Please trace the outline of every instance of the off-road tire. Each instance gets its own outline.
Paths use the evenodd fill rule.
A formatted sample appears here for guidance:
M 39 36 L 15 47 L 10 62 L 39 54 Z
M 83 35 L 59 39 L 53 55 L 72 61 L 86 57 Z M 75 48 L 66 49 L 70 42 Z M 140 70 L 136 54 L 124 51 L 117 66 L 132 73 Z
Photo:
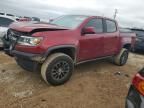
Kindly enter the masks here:
M 127 49 L 123 48 L 122 49 L 118 55 L 114 56 L 114 63 L 117 65 L 122 66 L 126 64 L 128 59 L 129 51 Z
M 55 53 L 51 55 L 47 58 L 47 59 L 42 65 L 41 69 L 41 73 L 42 77 L 46 83 L 50 83 L 50 84 L 55 86 L 63 84 L 67 82 L 70 78 L 74 69 L 74 66 L 72 58 L 67 55 L 63 53 Z M 58 74 L 60 74 L 59 70 L 60 68 L 62 69 L 63 71 L 63 76 L 64 74 L 66 75 L 61 79 L 56 80 L 54 77 L 58 76 Z M 61 67 L 58 69 L 56 67 L 54 66 L 58 66 L 58 63 L 61 63 Z M 57 71 L 52 71 L 52 70 L 56 69 L 58 70 Z M 67 69 L 67 73 L 65 74 L 64 72 L 65 70 L 65 73 Z M 62 66 L 65 66 L 66 64 L 66 67 L 62 67 Z M 63 65 L 62 63 L 63 61 Z M 54 75 L 55 73 L 55 76 Z M 62 72 L 61 73 L 62 74 Z

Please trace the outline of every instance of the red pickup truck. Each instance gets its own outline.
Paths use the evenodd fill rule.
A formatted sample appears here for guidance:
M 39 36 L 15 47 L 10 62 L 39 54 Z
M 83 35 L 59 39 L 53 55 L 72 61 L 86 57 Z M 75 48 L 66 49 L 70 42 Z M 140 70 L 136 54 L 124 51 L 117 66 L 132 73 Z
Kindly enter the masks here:
M 11 25 L 6 36 L 3 39 L 4 45 L 4 49 L 7 54 L 15 57 L 17 63 L 23 68 L 29 71 L 35 71 L 40 70 L 42 76 L 44 80 L 48 83 L 48 82 L 53 85 L 59 85 L 67 82 L 70 78 L 74 69 L 74 66 L 81 63 L 94 60 L 101 59 L 109 57 L 112 57 L 114 63 L 120 66 L 126 64 L 128 58 L 129 50 L 134 46 L 135 38 L 135 33 L 123 33 L 121 34 L 117 23 L 115 20 L 103 17 L 95 16 L 70 15 L 67 15 L 56 19 L 49 23 L 15 23 Z

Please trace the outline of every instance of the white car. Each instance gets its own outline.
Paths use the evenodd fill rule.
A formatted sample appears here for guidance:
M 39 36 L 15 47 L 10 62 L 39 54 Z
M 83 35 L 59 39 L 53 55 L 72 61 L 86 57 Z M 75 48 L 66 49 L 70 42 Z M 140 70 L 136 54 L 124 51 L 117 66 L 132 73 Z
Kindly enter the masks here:
M 7 16 L 0 15 L 0 47 L 2 47 L 3 46 L 2 41 L 3 40 L 1 40 L 4 35 L 6 35 L 8 28 L 11 23 L 16 22 L 16 20 L 14 18 Z

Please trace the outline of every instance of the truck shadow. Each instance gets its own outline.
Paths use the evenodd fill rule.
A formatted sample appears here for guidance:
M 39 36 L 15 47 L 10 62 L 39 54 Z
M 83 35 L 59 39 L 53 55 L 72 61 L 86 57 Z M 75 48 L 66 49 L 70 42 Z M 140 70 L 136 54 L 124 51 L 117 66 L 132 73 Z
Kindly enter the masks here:
M 101 72 L 103 68 L 107 69 L 107 67 L 112 66 L 113 66 L 113 65 L 109 59 L 106 59 L 102 60 L 98 60 L 84 63 L 80 64 L 75 67 L 75 69 L 74 73 L 77 74 L 81 73 L 94 72 Z
M 140 55 L 144 55 L 144 51 L 139 50 L 135 52 L 132 53 Z
M 3 50 L 3 48 L 0 48 L 0 52 L 4 51 Z

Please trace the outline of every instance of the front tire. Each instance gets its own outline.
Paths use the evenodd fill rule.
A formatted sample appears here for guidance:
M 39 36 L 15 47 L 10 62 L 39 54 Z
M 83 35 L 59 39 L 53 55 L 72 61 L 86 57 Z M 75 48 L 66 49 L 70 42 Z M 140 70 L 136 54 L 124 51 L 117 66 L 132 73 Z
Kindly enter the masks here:
M 46 83 L 50 83 L 50 84 L 55 86 L 63 84 L 67 82 L 70 78 L 74 69 L 74 67 L 73 60 L 68 55 L 61 53 L 56 53 L 51 55 L 47 58 L 47 59 L 43 64 L 41 68 L 41 73 L 42 77 Z
M 127 49 L 123 48 L 122 49 L 119 54 L 114 57 L 114 63 L 117 65 L 122 66 L 126 64 L 128 59 L 129 51 Z

